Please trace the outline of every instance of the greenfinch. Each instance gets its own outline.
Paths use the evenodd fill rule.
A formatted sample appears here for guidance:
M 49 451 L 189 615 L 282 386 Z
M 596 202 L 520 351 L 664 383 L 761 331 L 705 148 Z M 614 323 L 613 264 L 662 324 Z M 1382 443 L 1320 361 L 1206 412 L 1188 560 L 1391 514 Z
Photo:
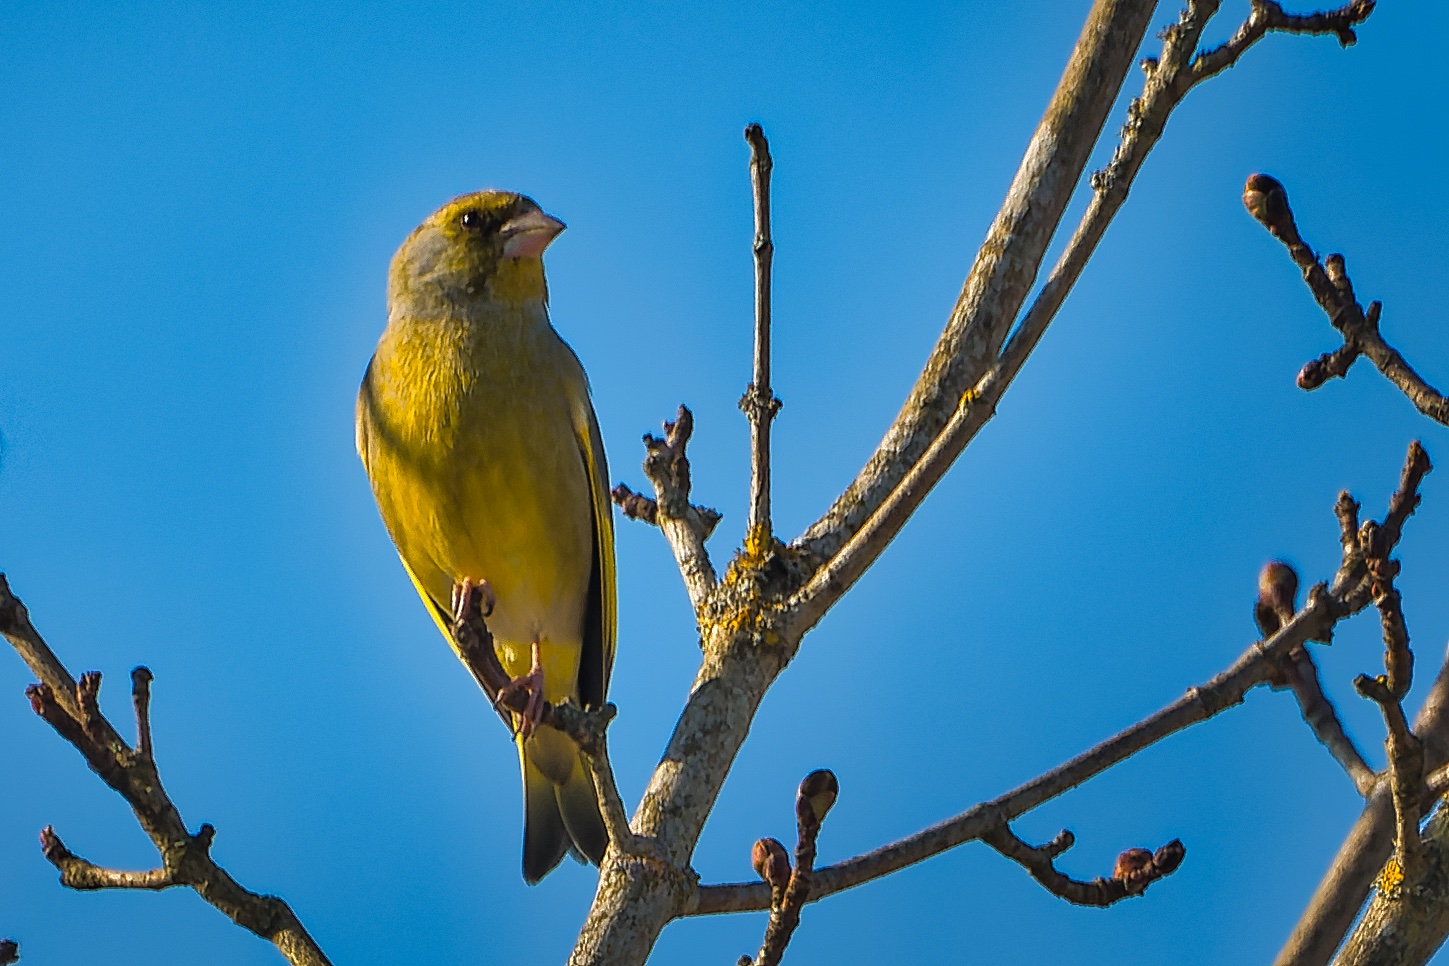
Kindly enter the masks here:
M 603 705 L 614 658 L 616 635 L 613 535 L 604 450 L 583 367 L 550 323 L 542 254 L 564 226 L 521 194 L 491 190 L 457 197 L 430 216 L 401 244 L 390 265 L 387 325 L 361 384 L 356 413 L 357 445 L 383 521 L 424 604 L 452 646 L 450 597 L 456 582 L 486 583 L 495 601 L 487 620 L 501 664 L 534 702 L 570 700 L 587 708 Z M 554 729 L 514 715 L 524 791 L 523 877 L 535 884 L 568 853 L 600 863 L 608 842 L 586 761 L 572 740 Z

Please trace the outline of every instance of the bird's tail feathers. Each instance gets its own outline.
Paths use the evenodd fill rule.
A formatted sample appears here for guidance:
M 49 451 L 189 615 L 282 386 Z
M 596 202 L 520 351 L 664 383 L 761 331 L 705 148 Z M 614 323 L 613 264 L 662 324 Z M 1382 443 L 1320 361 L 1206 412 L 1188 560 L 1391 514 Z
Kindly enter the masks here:
M 525 815 L 522 865 L 523 876 L 528 885 L 536 884 L 559 864 L 565 854 L 570 851 L 572 843 L 560 813 L 554 785 L 531 760 L 527 752 L 521 751 Z
M 592 782 L 582 755 L 569 738 L 544 726 L 529 741 L 519 740 L 525 803 L 523 873 L 526 883 L 535 884 L 556 867 L 565 854 L 573 854 L 576 859 L 598 865 L 603 859 L 608 840 Z
M 555 787 L 559 813 L 575 849 L 596 866 L 601 865 L 608 843 L 608 836 L 602 818 L 594 786 L 581 752 L 576 752 L 573 769 L 566 783 Z

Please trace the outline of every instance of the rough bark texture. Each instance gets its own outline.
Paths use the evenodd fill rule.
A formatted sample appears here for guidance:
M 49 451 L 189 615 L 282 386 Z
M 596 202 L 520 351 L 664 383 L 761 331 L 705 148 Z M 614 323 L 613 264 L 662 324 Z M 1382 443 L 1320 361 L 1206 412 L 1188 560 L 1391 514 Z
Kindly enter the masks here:
M 1001 209 L 971 269 L 945 329 L 900 414 L 863 470 L 830 510 L 798 539 L 796 546 L 816 559 L 829 559 L 882 502 L 940 432 L 963 394 L 978 382 L 992 364 L 1037 275 L 1044 256 L 1149 25 L 1157 3 L 1146 0 L 1100 0 L 1094 6 L 1046 114 L 1037 129 Z
M 1441 807 L 1427 824 L 1420 840 L 1421 875 L 1413 879 L 1405 878 L 1395 863 L 1390 863 L 1379 876 L 1379 888 L 1358 926 L 1335 961 L 1338 966 L 1417 966 L 1428 962 L 1449 935 L 1449 814 Z

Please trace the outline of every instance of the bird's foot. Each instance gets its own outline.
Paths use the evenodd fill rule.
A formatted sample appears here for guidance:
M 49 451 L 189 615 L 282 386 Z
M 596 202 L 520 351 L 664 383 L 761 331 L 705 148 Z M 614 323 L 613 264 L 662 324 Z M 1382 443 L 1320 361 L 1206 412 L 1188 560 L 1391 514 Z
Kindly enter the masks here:
M 456 623 L 465 618 L 468 608 L 472 600 L 474 591 L 478 591 L 481 616 L 485 619 L 491 615 L 496 603 L 496 597 L 486 579 L 475 582 L 466 577 L 452 584 L 452 615 Z
M 544 679 L 540 656 L 540 645 L 536 640 L 532 645 L 532 666 L 529 672 L 510 681 L 498 694 L 497 702 L 501 703 L 514 693 L 522 691 L 527 693 L 527 699 L 524 709 L 520 712 L 515 712 L 517 722 L 515 732 L 527 738 L 534 732 L 541 722 L 544 706 Z

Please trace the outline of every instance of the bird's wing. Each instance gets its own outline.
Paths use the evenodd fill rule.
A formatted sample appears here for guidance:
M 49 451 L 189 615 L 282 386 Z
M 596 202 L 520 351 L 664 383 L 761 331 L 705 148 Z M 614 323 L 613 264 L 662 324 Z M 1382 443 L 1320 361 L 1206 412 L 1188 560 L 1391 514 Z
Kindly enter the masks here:
M 585 393 L 577 409 L 582 411 L 575 419 L 575 433 L 590 485 L 593 523 L 593 563 L 580 659 L 579 696 L 584 707 L 601 707 L 604 702 L 615 654 L 617 625 L 616 602 L 616 586 L 611 503 L 608 490 L 606 460 L 597 419 Z

